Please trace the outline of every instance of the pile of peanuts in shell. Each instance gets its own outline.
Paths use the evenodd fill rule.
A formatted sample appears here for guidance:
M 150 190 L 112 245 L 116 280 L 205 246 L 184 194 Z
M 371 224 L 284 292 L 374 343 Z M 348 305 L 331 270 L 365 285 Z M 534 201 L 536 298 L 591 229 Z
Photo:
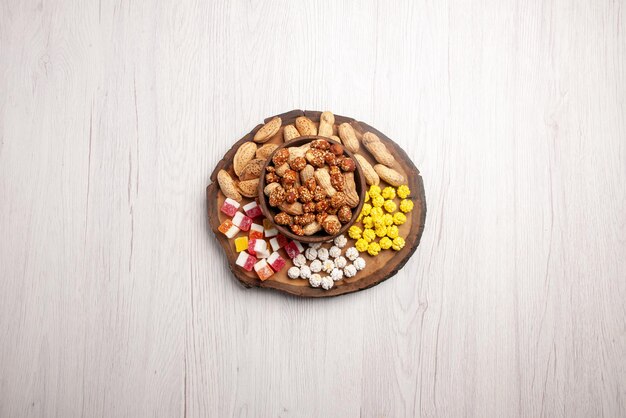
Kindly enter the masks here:
M 352 220 L 353 210 L 359 203 L 359 197 L 355 187 L 354 173 L 357 165 L 352 158 L 345 156 L 343 146 L 338 143 L 332 143 L 324 139 L 316 139 L 299 147 L 282 148 L 274 153 L 271 164 L 267 166 L 265 179 L 266 185 L 264 192 L 268 197 L 269 205 L 279 211 L 274 217 L 274 223 L 290 228 L 293 233 L 300 236 L 314 234 L 322 230 L 329 235 L 336 235 L 343 225 Z

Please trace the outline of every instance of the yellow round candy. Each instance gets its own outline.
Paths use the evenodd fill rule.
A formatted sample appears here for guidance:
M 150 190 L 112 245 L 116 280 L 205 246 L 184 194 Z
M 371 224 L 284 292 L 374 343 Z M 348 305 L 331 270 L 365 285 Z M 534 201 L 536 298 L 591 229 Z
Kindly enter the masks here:
M 367 229 L 364 230 L 362 234 L 363 239 L 367 241 L 369 243 L 373 241 L 376 237 L 375 231 L 372 229 L 367 228 Z
M 405 241 L 402 237 L 398 237 L 392 240 L 392 249 L 396 251 L 398 251 L 402 249 L 405 245 Z
M 377 185 L 371 185 L 369 190 L 369 194 L 372 198 L 376 196 L 379 196 L 381 192 L 381 188 Z
M 410 190 L 407 185 L 402 185 L 398 187 L 397 192 L 398 197 L 402 199 L 406 199 L 409 195 L 410 197 Z
M 368 246 L 368 242 L 364 239 L 360 238 L 362 239 L 358 239 L 355 244 L 355 248 L 360 252 L 364 252 L 367 251 Z
M 367 251 L 371 256 L 376 256 L 380 252 L 381 248 L 379 244 L 375 242 L 371 242 L 368 246 Z
M 392 244 L 392 240 L 391 239 L 387 237 L 382 237 L 384 238 L 380 239 L 379 244 L 381 248 L 386 250 L 387 249 L 391 248 Z
M 369 215 L 372 208 L 371 204 L 365 203 L 363 206 L 361 213 L 363 216 L 367 216 Z
M 381 195 L 382 195 L 383 198 L 388 199 L 394 199 L 396 195 L 396 190 L 392 187 L 385 187 L 382 191 Z
M 387 234 L 387 227 L 385 226 L 381 226 L 383 227 L 376 228 L 375 231 L 376 236 L 380 237 L 381 238 L 386 236 Z
M 398 237 L 399 235 L 399 230 L 397 226 L 396 225 L 392 225 L 387 228 L 387 236 L 392 239 L 394 239 Z
M 377 217 L 374 221 L 374 229 L 378 229 L 386 227 L 385 226 L 384 219 L 381 217 Z
M 365 192 L 365 197 L 364 201 L 367 202 L 370 200 L 370 195 L 368 191 Z
M 397 207 L 396 203 L 391 200 L 386 200 L 384 203 L 384 208 L 387 212 L 392 213 L 396 211 Z
M 405 199 L 400 202 L 400 206 L 399 207 L 402 212 L 407 213 L 413 210 L 414 206 L 414 205 L 413 201 L 406 199 Z
M 393 215 L 394 224 L 397 225 L 401 225 L 405 223 L 406 221 L 406 215 L 400 212 L 398 212 Z
M 382 207 L 385 202 L 385 200 L 382 196 L 378 195 L 372 198 L 372 205 L 375 207 Z
M 382 216 L 385 226 L 389 226 L 393 225 L 393 217 L 391 214 L 387 213 Z
M 378 207 L 373 207 L 370 212 L 370 216 L 373 218 L 379 217 L 383 215 L 383 211 L 382 208 Z
M 363 218 L 362 223 L 365 228 L 373 228 L 373 219 L 371 216 L 367 216 Z
M 349 228 L 348 235 L 353 239 L 357 239 L 357 240 L 361 238 L 362 232 L 361 228 L 355 225 L 354 225 Z

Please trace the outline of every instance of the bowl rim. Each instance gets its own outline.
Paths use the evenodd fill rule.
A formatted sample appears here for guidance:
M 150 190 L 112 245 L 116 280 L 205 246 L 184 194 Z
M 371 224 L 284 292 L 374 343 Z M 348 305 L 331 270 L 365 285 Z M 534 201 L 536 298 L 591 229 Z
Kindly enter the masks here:
M 301 242 L 308 243 L 321 243 L 330 241 L 346 232 L 356 221 L 360 213 L 365 202 L 366 184 L 364 174 L 358 160 L 354 157 L 354 153 L 350 151 L 342 144 L 330 138 L 318 135 L 310 135 L 296 138 L 290 141 L 282 143 L 272 152 L 264 163 L 262 170 L 258 188 L 258 195 L 259 205 L 263 214 L 281 234 L 290 239 Z M 333 144 L 338 144 L 342 146 L 345 155 L 351 158 L 355 163 L 355 186 L 359 195 L 359 204 L 353 209 L 352 218 L 348 223 L 342 225 L 341 229 L 335 235 L 320 235 L 316 234 L 308 236 L 300 236 L 295 234 L 287 228 L 274 222 L 273 217 L 267 198 L 264 193 L 264 189 L 266 185 L 265 177 L 267 168 L 272 162 L 273 155 L 281 149 L 304 145 L 317 139 L 324 139 Z

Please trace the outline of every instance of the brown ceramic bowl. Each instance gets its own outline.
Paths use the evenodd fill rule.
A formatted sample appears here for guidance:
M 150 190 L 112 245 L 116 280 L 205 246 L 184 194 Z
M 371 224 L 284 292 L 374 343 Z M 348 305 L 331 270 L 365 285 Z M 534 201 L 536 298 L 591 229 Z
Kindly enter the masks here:
M 306 236 L 300 236 L 295 234 L 287 227 L 277 225 L 273 222 L 274 216 L 280 211 L 269 205 L 268 197 L 263 193 L 266 185 L 265 176 L 268 165 L 272 164 L 272 159 L 275 153 L 282 148 L 297 147 L 305 144 L 311 142 L 316 139 L 324 139 L 328 141 L 332 144 L 337 142 L 326 137 L 318 136 L 306 136 L 292 140 L 281 145 L 272 153 L 265 163 L 261 174 L 258 192 L 259 204 L 265 217 L 273 223 L 279 232 L 290 239 L 305 243 L 319 243 L 331 240 L 347 231 L 355 222 L 362 209 L 365 200 L 366 184 L 364 175 L 358 162 L 350 151 L 344 148 L 344 154 L 354 160 L 356 167 L 354 175 L 356 191 L 359 196 L 359 203 L 357 207 L 353 209 L 353 215 L 350 221 L 342 226 L 338 233 L 334 235 L 328 235 L 322 230 L 314 235 Z

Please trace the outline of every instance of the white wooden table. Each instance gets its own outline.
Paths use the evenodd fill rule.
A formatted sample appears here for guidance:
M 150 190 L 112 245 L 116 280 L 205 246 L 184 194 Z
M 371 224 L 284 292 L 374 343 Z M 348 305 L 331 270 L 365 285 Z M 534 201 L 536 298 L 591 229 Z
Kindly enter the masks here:
M 510 416 L 614 417 L 626 415 L 626 15 L 624 1 L 247 2 L 57 1 L 49 2 L 8 0 L 0 8 L 0 416 L 102 416 L 317 417 Z M 228 273 L 224 258 L 206 224 L 204 192 L 212 168 L 234 141 L 267 116 L 296 108 L 329 110 L 371 123 L 401 144 L 424 174 L 429 212 L 421 247 L 399 275 L 371 290 L 330 300 L 302 300 L 266 291 L 243 289 Z

